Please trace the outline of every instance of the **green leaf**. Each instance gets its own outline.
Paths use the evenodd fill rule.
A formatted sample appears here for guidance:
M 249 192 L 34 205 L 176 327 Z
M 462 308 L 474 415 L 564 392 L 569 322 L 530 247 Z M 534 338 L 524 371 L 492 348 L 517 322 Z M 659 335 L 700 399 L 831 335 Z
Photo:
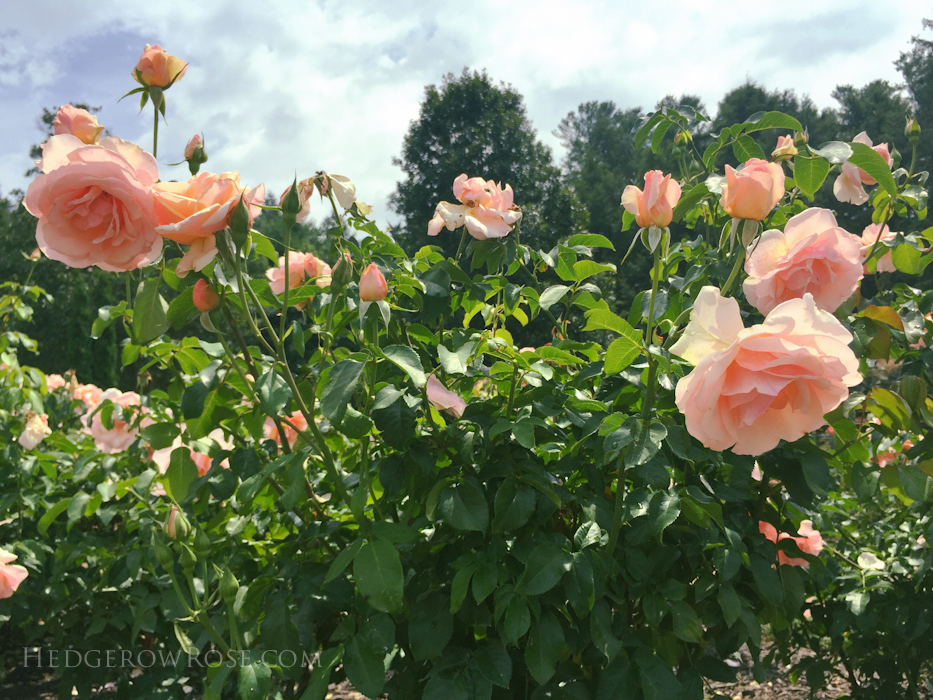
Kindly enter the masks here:
M 533 550 L 529 556 L 523 573 L 516 585 L 516 591 L 528 595 L 540 595 L 553 588 L 570 568 L 573 560 L 571 554 L 556 544 L 548 542 L 540 545 Z
M 503 688 L 508 688 L 512 673 L 512 663 L 510 657 L 501 641 L 494 639 L 479 646 L 473 655 L 473 661 L 482 676 L 491 683 Z
M 674 522 L 680 513 L 680 498 L 677 493 L 671 493 L 663 491 L 658 491 L 652 495 L 648 505 L 648 510 L 647 517 L 651 530 L 654 534 L 659 536 L 664 530 Z
M 766 157 L 762 149 L 752 137 L 746 134 L 741 134 L 735 141 L 732 146 L 734 156 L 739 163 L 743 163 L 752 158 L 765 159 Z
M 675 601 L 669 603 L 673 619 L 673 631 L 676 636 L 687 642 L 694 643 L 698 643 L 702 642 L 703 634 L 703 627 L 700 619 L 690 605 L 683 601 Z
M 603 235 L 590 233 L 572 235 L 566 245 L 570 247 L 583 246 L 590 248 L 607 248 L 613 250 L 615 249 L 610 240 Z
M 292 392 L 285 379 L 273 369 L 261 375 L 254 385 L 259 397 L 260 407 L 267 416 L 279 416 L 292 397 Z
M 425 685 L 421 700 L 471 700 L 476 695 L 471 695 L 467 686 L 466 679 L 462 673 L 457 673 L 446 669 L 430 677 Z
M 852 149 L 852 155 L 848 160 L 873 178 L 893 197 L 897 197 L 897 186 L 887 161 L 872 148 L 864 144 L 854 142 L 849 144 Z
M 836 141 L 832 141 L 824 144 L 818 149 L 809 146 L 809 149 L 812 153 L 823 158 L 832 165 L 840 165 L 848 161 L 852 154 L 852 149 L 848 143 Z
M 445 597 L 436 593 L 414 607 L 414 614 L 408 626 L 408 637 L 412 652 L 415 659 L 421 661 L 441 656 L 451 638 L 453 629 L 453 620 Z
M 587 322 L 583 329 L 584 331 L 609 330 L 629 338 L 639 338 L 640 334 L 625 320 L 611 311 L 597 308 L 586 312 L 585 315 Z
M 343 651 L 343 645 L 336 647 L 330 648 L 323 651 L 314 665 L 311 675 L 309 685 L 299 700 L 324 700 L 329 688 L 331 672 L 342 659 Z
M 665 118 L 661 111 L 657 111 L 646 115 L 642 117 L 633 136 L 636 148 L 640 149 L 645 142 L 650 132 Z
M 188 287 L 177 296 L 169 305 L 166 315 L 166 320 L 172 328 L 179 329 L 192 318 L 196 315 L 197 310 L 193 303 L 193 287 Z
M 744 130 L 748 133 L 752 133 L 757 131 L 774 128 L 791 130 L 799 132 L 803 131 L 803 127 L 799 121 L 790 115 L 777 111 L 770 111 L 763 113 L 758 113 L 747 119 Z
M 408 375 L 412 382 L 418 389 L 425 385 L 427 380 L 419 356 L 412 348 L 402 345 L 394 345 L 383 348 L 383 355 L 388 359 L 404 371 Z
M 385 681 L 385 656 L 381 651 L 372 649 L 366 642 L 356 637 L 352 637 L 344 644 L 343 663 L 347 677 L 353 685 L 356 690 L 370 698 L 376 698 L 381 695 Z
M 820 188 L 830 171 L 831 165 L 823 158 L 818 156 L 807 157 L 799 153 L 794 159 L 794 178 L 801 191 L 811 199 Z
M 659 149 L 664 137 L 671 127 L 675 125 L 670 121 L 665 121 L 657 126 L 652 134 L 651 147 L 652 153 L 658 153 Z
M 722 610 L 726 626 L 731 627 L 738 619 L 742 610 L 741 600 L 735 590 L 731 585 L 727 584 L 720 587 L 717 597 L 718 602 Z
M 393 544 L 383 540 L 365 541 L 353 562 L 353 570 L 357 585 L 361 593 L 373 607 L 384 612 L 392 612 L 401 608 L 403 597 L 404 577 L 398 552 Z
M 447 374 L 466 374 L 468 369 L 469 358 L 474 346 L 468 342 L 460 347 L 454 352 L 450 351 L 443 345 L 438 345 L 437 347 L 440 364 Z
M 687 190 L 683 191 L 681 197 L 673 211 L 673 221 L 680 221 L 686 213 L 705 197 L 710 194 L 705 182 L 696 185 Z
M 365 540 L 360 536 L 348 546 L 341 550 L 332 563 L 327 572 L 324 581 L 324 586 L 341 574 L 350 564 L 359 552 Z
M 582 281 L 592 276 L 606 272 L 616 272 L 616 266 L 611 264 L 601 264 L 591 260 L 583 260 L 574 263 L 572 268 L 573 272 L 573 279 L 576 281 Z
M 70 498 L 64 498 L 59 501 L 51 508 L 46 511 L 38 521 L 37 528 L 41 535 L 45 535 L 52 522 L 63 512 L 67 509 L 71 500 Z
M 855 591 L 848 593 L 845 597 L 846 603 L 852 613 L 857 616 L 862 615 L 867 609 L 870 599 L 870 593 L 866 591 Z
M 266 700 L 271 686 L 271 667 L 261 662 L 256 662 L 240 667 L 238 686 L 241 700 Z
M 484 532 L 487 528 L 489 519 L 488 504 L 482 491 L 475 485 L 469 481 L 464 481 L 459 483 L 445 487 L 440 493 L 437 504 L 437 511 L 454 527 L 461 530 L 473 530 Z
M 253 245 L 253 252 L 268 259 L 274 264 L 278 264 L 278 254 L 274 246 L 266 236 L 256 230 L 252 230 L 251 234 Z
M 642 683 L 642 689 L 646 700 L 681 700 L 683 696 L 683 687 L 664 661 L 652 651 L 640 650 L 635 653 L 635 661 L 638 667 Z
M 774 567 L 774 561 L 752 552 L 749 556 L 749 562 L 753 577 L 759 593 L 764 600 L 773 605 L 780 608 L 783 603 L 783 590 L 780 578 Z
M 604 370 L 607 375 L 619 373 L 631 365 L 641 354 L 641 345 L 639 341 L 627 336 L 622 336 L 612 341 L 606 351 L 604 366 Z
M 516 596 L 512 598 L 508 605 L 504 618 L 503 627 L 503 631 L 508 641 L 513 644 L 517 644 L 518 640 L 526 633 L 530 626 L 531 616 L 527 602 L 524 598 Z
M 644 464 L 654 456 L 660 448 L 661 443 L 667 435 L 667 428 L 659 421 L 652 421 L 647 429 L 641 421 L 637 430 L 633 430 L 634 444 L 627 457 L 627 462 L 632 465 Z
M 206 397 L 210 393 L 208 387 L 199 381 L 196 381 L 186 388 L 182 396 L 181 403 L 182 416 L 187 419 L 191 419 L 196 418 L 202 414 Z
M 908 274 L 915 275 L 922 274 L 930 260 L 923 261 L 922 252 L 908 243 L 904 243 L 895 247 L 891 252 L 893 262 L 898 271 Z
M 565 285 L 554 285 L 545 290 L 541 295 L 539 301 L 539 306 L 543 309 L 548 309 L 552 306 L 560 301 L 569 291 L 569 287 Z
M 159 450 L 171 446 L 174 440 L 180 433 L 178 426 L 172 423 L 157 423 L 140 429 L 139 433 L 144 440 L 155 450 Z
M 493 521 L 493 531 L 498 532 L 505 532 L 516 529 L 524 525 L 531 516 L 535 509 L 536 497 L 533 489 L 523 484 L 514 478 L 508 478 L 502 484 L 496 493 L 494 504 L 495 514 Z
M 199 478 L 197 467 L 190 455 L 190 450 L 183 446 L 172 450 L 169 467 L 165 474 L 160 480 L 164 487 L 167 494 L 179 504 L 188 498 L 191 484 Z
M 331 368 L 328 379 L 321 396 L 321 411 L 325 417 L 333 423 L 337 423 L 341 421 L 366 363 L 347 359 L 339 362 Z
M 525 649 L 524 658 L 529 672 L 536 681 L 541 684 L 547 683 L 555 673 L 556 665 L 562 655 L 564 644 L 564 631 L 557 619 L 550 613 L 544 613 L 532 631 Z
M 147 280 L 141 283 L 138 289 L 133 315 L 132 330 L 135 342 L 139 345 L 145 345 L 167 331 L 169 327 L 166 316 L 168 306 L 159 293 L 160 285 L 160 279 L 156 277 Z

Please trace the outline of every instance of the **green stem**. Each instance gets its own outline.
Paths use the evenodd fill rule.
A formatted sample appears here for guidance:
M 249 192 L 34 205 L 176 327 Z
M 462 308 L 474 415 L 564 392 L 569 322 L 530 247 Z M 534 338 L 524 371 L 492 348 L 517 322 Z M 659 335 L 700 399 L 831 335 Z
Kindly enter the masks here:
M 518 364 L 513 362 L 513 371 L 509 394 L 507 408 L 507 415 L 511 416 L 514 404 L 515 392 L 518 379 Z
M 230 651 L 230 647 L 223 638 L 214 626 L 209 617 L 206 610 L 201 610 L 196 617 L 196 619 L 205 629 L 225 655 Z
M 724 284 L 722 288 L 721 295 L 723 297 L 728 297 L 731 293 L 731 288 L 738 276 L 739 272 L 745 260 L 746 252 L 745 248 L 740 244 L 738 247 L 738 253 L 732 270 L 729 277 Z
M 620 532 L 622 521 L 622 516 L 624 496 L 625 471 L 624 452 L 619 457 L 618 463 L 615 498 L 612 523 L 609 541 L 607 546 L 609 555 L 612 554 L 616 546 Z
M 230 631 L 231 640 L 233 643 L 233 647 L 239 652 L 242 648 L 236 620 L 236 615 L 234 611 L 234 607 L 232 603 L 227 603 L 228 613 L 228 620 Z
M 283 302 L 280 318 L 280 331 L 279 333 L 280 343 L 284 341 L 287 312 L 289 303 L 290 281 L 290 240 L 292 224 L 294 222 L 289 222 L 289 215 L 284 215 L 285 223 L 284 249 L 285 253 Z
M 885 206 L 881 220 L 878 234 L 868 254 L 865 258 L 866 263 L 871 260 L 878 246 L 888 219 L 893 210 L 892 206 L 886 205 Z M 875 270 L 877 273 L 877 264 Z
M 464 224 L 462 235 L 460 240 L 455 258 L 455 262 L 459 263 L 460 256 L 467 236 L 468 230 Z
M 650 414 L 656 390 L 656 360 L 649 350 L 653 344 L 655 306 L 662 267 L 661 262 L 661 242 L 654 250 L 654 260 L 651 296 L 649 301 L 648 320 L 644 344 L 649 368 L 645 397 L 642 412 L 646 431 L 650 418 Z
M 152 155 L 155 159 L 157 156 L 158 129 L 159 127 L 159 108 L 153 100 L 154 112 L 153 149 Z

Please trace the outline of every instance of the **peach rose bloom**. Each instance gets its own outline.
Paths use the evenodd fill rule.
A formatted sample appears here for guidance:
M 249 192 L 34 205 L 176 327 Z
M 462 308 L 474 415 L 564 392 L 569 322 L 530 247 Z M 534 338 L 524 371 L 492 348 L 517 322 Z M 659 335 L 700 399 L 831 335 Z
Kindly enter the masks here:
M 429 402 L 439 411 L 443 410 L 448 412 L 457 418 L 461 417 L 466 407 L 466 403 L 462 397 L 458 394 L 449 390 L 433 374 L 428 377 L 426 389 Z
M 290 251 L 288 255 L 289 273 L 289 289 L 295 289 L 304 284 L 306 280 L 313 280 L 318 287 L 325 288 L 331 284 L 331 267 L 312 254 L 308 254 L 297 251 Z M 285 289 L 285 256 L 280 256 L 278 267 L 267 269 L 265 274 L 270 284 L 270 288 L 274 294 L 281 295 Z
M 780 165 L 756 158 L 752 158 L 737 169 L 725 165 L 726 181 L 722 188 L 720 203 L 725 211 L 733 218 L 747 219 L 761 221 L 777 206 L 784 194 L 785 175 Z
M 53 122 L 53 130 L 55 135 L 69 134 L 75 136 L 85 144 L 94 145 L 98 143 L 100 136 L 105 128 L 98 123 L 97 117 L 91 114 L 86 110 L 68 104 L 61 107 Z
M 742 286 L 749 302 L 765 316 L 780 303 L 811 293 L 819 309 L 833 312 L 854 293 L 863 274 L 861 239 L 839 227 L 831 211 L 819 208 L 811 208 L 789 219 L 783 232 L 775 229 L 765 231 L 751 250 L 744 267 L 749 276 Z
M 24 430 L 18 439 L 18 443 L 25 449 L 29 450 L 33 449 L 46 437 L 52 432 L 48 426 L 48 418 L 47 414 L 36 414 L 31 411 Z
M 250 189 L 241 185 L 238 171 L 218 175 L 207 172 L 199 173 L 185 182 L 167 182 L 155 184 L 153 190 L 158 216 L 158 234 L 185 245 L 190 245 L 199 239 L 207 237 L 227 227 L 228 216 L 239 202 L 241 195 L 245 198 L 250 214 L 250 221 L 261 213 L 260 206 L 264 197 L 264 184 Z
M 834 182 L 833 189 L 834 195 L 838 201 L 855 205 L 861 205 L 868 201 L 868 195 L 864 189 L 860 176 L 860 170 L 853 164 L 847 162 L 842 164 L 840 174 Z
M 308 429 L 308 424 L 301 411 L 295 411 L 289 416 L 283 418 L 281 422 L 285 435 L 285 437 L 290 447 L 294 447 L 299 435 L 299 431 L 303 432 Z M 264 428 L 265 438 L 273 440 L 276 444 L 282 446 L 281 437 L 275 422 L 272 418 L 267 417 L 264 423 Z
M 158 45 L 151 45 L 147 44 L 138 62 L 133 74 L 135 80 L 145 86 L 167 88 L 184 76 L 187 68 L 187 63 L 179 58 L 169 54 Z
M 776 146 L 771 155 L 776 160 L 786 160 L 799 153 L 795 146 L 793 137 L 786 135 L 777 137 L 778 138 Z
M 477 177 L 467 178 L 466 174 L 462 174 L 454 180 L 453 191 L 455 196 L 462 204 L 453 204 L 443 201 L 437 204 L 434 216 L 429 223 L 428 236 L 436 236 L 444 226 L 451 232 L 464 225 L 472 237 L 478 240 L 505 237 L 512 229 L 512 225 L 519 221 L 522 215 L 520 210 L 513 206 L 513 192 L 509 184 L 503 190 L 500 184 Z
M 621 204 L 626 210 L 635 216 L 636 223 L 642 228 L 650 226 L 666 227 L 671 223 L 673 216 L 673 209 L 681 197 L 681 188 L 679 184 L 670 174 L 666 175 L 659 170 L 651 170 L 644 175 L 645 187 L 644 191 L 634 185 L 627 185 L 622 193 Z
M 375 263 L 370 263 L 361 275 L 359 286 L 359 296 L 362 301 L 373 302 L 383 300 L 386 296 L 388 292 L 388 288 L 386 280 L 379 268 Z
M 835 317 L 817 308 L 810 293 L 775 307 L 763 323 L 744 329 L 737 300 L 721 297 L 718 288 L 707 286 L 698 295 L 683 335 L 670 351 L 695 365 L 694 370 L 678 381 L 675 392 L 676 405 L 685 417 L 687 431 L 710 449 L 721 451 L 731 447 L 735 454 L 760 455 L 777 446 L 782 439 L 791 442 L 827 424 L 823 416 L 841 404 L 849 394 L 848 388 L 861 382 L 857 359 L 848 345 L 854 338 Z
M 103 452 L 111 454 L 122 452 L 128 448 L 137 438 L 138 430 L 132 427 L 123 420 L 113 416 L 113 428 L 108 430 L 103 424 L 100 413 L 96 413 L 91 419 L 90 432 L 98 449 Z M 111 388 L 104 391 L 100 397 L 100 401 L 109 400 L 123 408 L 140 405 L 140 396 L 134 392 L 121 393 L 118 389 Z
M 0 599 L 10 598 L 20 585 L 28 576 L 28 572 L 25 567 L 11 563 L 19 557 L 4 549 L 0 548 Z
M 59 374 L 48 374 L 46 377 L 46 385 L 49 392 L 53 391 L 66 385 L 66 382 L 63 376 Z
M 91 410 L 99 404 L 103 391 L 98 387 L 92 384 L 78 384 L 73 393 L 73 398 L 83 402 L 87 410 Z
M 889 168 L 893 167 L 893 157 L 890 152 L 889 147 L 887 143 L 881 144 L 874 146 L 871 139 L 868 137 L 867 132 L 863 131 L 853 138 L 853 142 L 864 144 L 872 148 L 885 160 Z M 876 180 L 867 174 L 864 170 L 858 169 L 858 172 L 861 182 L 866 185 L 871 185 L 878 184 Z
M 823 549 L 824 543 L 820 532 L 813 529 L 812 520 L 803 520 L 798 530 L 799 538 L 783 532 L 779 534 L 774 526 L 764 521 L 759 521 L 759 532 L 764 535 L 770 541 L 776 544 L 781 539 L 793 539 L 800 551 L 817 557 Z M 805 559 L 788 557 L 783 551 L 778 550 L 778 562 L 783 565 L 791 565 L 805 568 L 809 568 L 809 562 Z
M 879 246 L 888 241 L 893 241 L 898 234 L 889 230 L 888 226 L 877 223 L 871 224 L 865 228 L 860 239 L 861 243 L 861 257 L 863 264 L 877 241 L 879 241 Z M 889 248 L 886 253 L 879 258 L 876 264 L 876 272 L 896 272 L 896 268 L 894 264 L 891 252 Z M 879 231 L 881 234 L 879 240 Z
M 25 209 L 38 218 L 36 237 L 39 248 L 48 258 L 79 268 L 95 265 L 107 271 L 125 271 L 147 266 L 159 258 L 163 243 L 156 230 L 156 211 L 151 189 L 159 176 L 156 160 L 136 145 L 111 137 L 101 139 L 99 145 L 87 145 L 73 135 L 54 135 L 43 146 L 43 156 L 38 165 L 43 173 L 30 184 L 24 202 Z

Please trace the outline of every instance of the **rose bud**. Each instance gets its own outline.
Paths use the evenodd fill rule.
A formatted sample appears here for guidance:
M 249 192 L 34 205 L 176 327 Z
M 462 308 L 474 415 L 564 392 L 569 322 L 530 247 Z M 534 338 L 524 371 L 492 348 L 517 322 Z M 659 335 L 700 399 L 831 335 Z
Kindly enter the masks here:
M 359 296 L 361 301 L 372 302 L 384 300 L 388 292 L 388 288 L 386 280 L 379 268 L 375 263 L 370 263 L 361 275 L 359 286 Z
M 147 44 L 133 72 L 133 76 L 136 81 L 145 86 L 166 89 L 184 76 L 187 68 L 187 63 L 179 58 L 169 54 L 158 45 L 152 46 Z
M 653 170 L 645 173 L 645 191 L 634 185 L 629 185 L 624 189 L 621 200 L 622 206 L 631 214 L 635 216 L 636 223 L 643 228 L 653 226 L 664 228 L 672 222 L 673 210 L 681 196 L 681 188 L 678 182 L 669 175 L 665 175 L 659 170 Z
M 798 150 L 795 145 L 792 137 L 788 135 L 778 137 L 777 144 L 771 155 L 774 160 L 777 161 L 789 160 L 793 156 L 798 154 Z
M 188 162 L 190 171 L 192 175 L 196 175 L 201 165 L 209 160 L 204 148 L 203 138 L 199 134 L 195 134 L 186 146 L 184 153 L 184 159 Z
M 163 530 L 170 539 L 177 540 L 186 540 L 190 531 L 190 526 L 184 515 L 177 506 L 173 505 L 169 513 L 163 526 Z
M 353 270 L 353 262 L 348 252 L 344 252 L 334 265 L 331 272 L 331 286 L 336 290 L 343 288 L 350 280 Z
M 195 283 L 192 295 L 192 299 L 195 307 L 202 312 L 208 312 L 214 309 L 219 305 L 220 299 L 216 291 L 205 279 L 201 278 Z
M 726 164 L 726 181 L 722 189 L 721 205 L 730 217 L 762 221 L 777 206 L 784 194 L 784 186 L 785 176 L 779 164 L 769 162 L 756 158 L 751 158 L 737 170 Z

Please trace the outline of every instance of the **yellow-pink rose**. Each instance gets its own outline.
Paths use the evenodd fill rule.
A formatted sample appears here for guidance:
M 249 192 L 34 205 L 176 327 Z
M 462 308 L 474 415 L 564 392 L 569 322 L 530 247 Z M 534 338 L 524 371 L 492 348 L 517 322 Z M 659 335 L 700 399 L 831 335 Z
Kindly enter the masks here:
M 681 197 L 681 188 L 679 184 L 670 174 L 666 175 L 659 170 L 653 170 L 645 173 L 645 187 L 644 191 L 634 185 L 627 185 L 622 193 L 621 204 L 626 210 L 635 216 L 636 223 L 642 228 L 650 226 L 666 227 L 671 223 L 673 216 L 673 209 Z
M 362 301 L 372 302 L 383 300 L 386 296 L 388 292 L 388 287 L 385 278 L 379 268 L 375 263 L 370 263 L 368 267 L 362 273 L 359 285 L 359 296 Z
M 776 146 L 771 155 L 777 161 L 786 160 L 798 154 L 798 150 L 795 145 L 793 137 L 788 135 L 778 136 L 778 140 Z
M 440 380 L 438 380 L 433 374 L 428 377 L 426 388 L 427 397 L 430 403 L 439 411 L 443 410 L 448 412 L 457 418 L 461 417 L 466 407 L 466 403 L 460 395 L 447 389 Z
M 27 577 L 29 573 L 25 567 L 10 563 L 17 559 L 17 556 L 4 549 L 0 548 L 0 599 L 10 598 L 13 594 Z
M 52 432 L 48 426 L 48 418 L 47 414 L 37 414 L 31 411 L 27 416 L 26 424 L 22 433 L 18 439 L 18 443 L 25 449 L 29 450 L 33 449 L 46 437 Z
M 155 159 L 136 145 L 111 137 L 101 139 L 99 145 L 87 145 L 71 134 L 54 135 L 44 145 L 40 168 L 43 173 L 30 184 L 24 202 L 25 209 L 38 218 L 36 235 L 38 246 L 48 258 L 79 268 L 95 265 L 107 271 L 125 271 L 147 266 L 159 258 L 163 241 L 156 231 L 156 210 L 151 188 L 158 179 L 158 168 Z
M 479 177 L 467 178 L 466 174 L 462 174 L 454 180 L 453 191 L 455 196 L 462 204 L 453 204 L 443 201 L 437 204 L 434 216 L 429 223 L 427 235 L 436 236 L 444 226 L 451 232 L 464 225 L 473 238 L 480 240 L 505 237 L 512 229 L 512 225 L 521 219 L 522 213 L 513 203 L 513 194 L 511 186 L 507 184 L 505 188 L 491 180 L 486 181 Z
M 330 285 L 332 271 L 330 266 L 312 254 L 295 251 L 290 251 L 287 256 L 289 268 L 289 290 L 294 289 L 304 284 L 306 280 L 313 281 L 319 288 L 325 288 Z M 286 256 L 280 256 L 277 267 L 266 270 L 266 276 L 269 281 L 270 288 L 274 294 L 281 295 L 285 289 L 285 272 Z
M 91 418 L 90 432 L 99 451 L 111 454 L 125 451 L 136 439 L 139 431 L 113 413 L 113 427 L 109 429 L 104 426 L 100 411 Z M 111 388 L 104 391 L 100 397 L 100 402 L 107 400 L 124 409 L 140 406 L 140 396 L 134 392 L 121 392 L 117 389 Z
M 772 230 L 764 232 L 753 248 L 745 264 L 745 270 L 749 275 L 743 286 L 747 300 L 765 316 L 780 303 L 811 293 L 819 309 L 833 312 L 852 295 L 863 275 L 860 239 L 839 227 L 830 210 L 811 208 L 793 217 L 786 223 L 784 231 Z
M 834 316 L 817 308 L 811 294 L 776 306 L 763 323 L 744 329 L 737 300 L 722 297 L 718 289 L 707 286 L 700 290 L 683 336 L 670 351 L 695 365 L 694 370 L 678 381 L 675 392 L 676 405 L 684 415 L 688 432 L 709 448 L 720 451 L 730 448 L 737 454 L 759 455 L 777 446 L 781 440 L 794 441 L 826 424 L 824 415 L 839 406 L 848 396 L 848 388 L 861 382 L 857 359 L 849 346 L 853 337 Z
M 734 218 L 762 221 L 777 206 L 784 194 L 785 175 L 780 165 L 756 158 L 751 158 L 736 170 L 729 165 L 725 167 L 726 181 L 722 188 L 720 203 L 725 211 Z
M 94 145 L 98 143 L 100 136 L 104 129 L 98 122 L 97 117 L 91 114 L 86 110 L 68 104 L 61 107 L 53 122 L 53 130 L 55 135 L 70 134 L 76 137 L 85 144 Z
M 770 541 L 776 544 L 782 539 L 792 539 L 801 551 L 812 556 L 818 556 L 822 550 L 824 545 L 821 533 L 813 529 L 813 523 L 809 520 L 803 520 L 798 530 L 798 537 L 783 532 L 779 534 L 774 526 L 765 521 L 759 521 L 759 532 L 764 535 Z M 805 559 L 788 557 L 783 551 L 778 550 L 778 560 L 780 564 L 798 566 L 804 568 L 809 568 L 809 561 Z
M 151 45 L 147 44 L 133 72 L 134 79 L 141 84 L 148 87 L 168 88 L 175 82 L 183 77 L 187 68 L 187 63 L 179 58 L 169 54 L 158 45 Z

